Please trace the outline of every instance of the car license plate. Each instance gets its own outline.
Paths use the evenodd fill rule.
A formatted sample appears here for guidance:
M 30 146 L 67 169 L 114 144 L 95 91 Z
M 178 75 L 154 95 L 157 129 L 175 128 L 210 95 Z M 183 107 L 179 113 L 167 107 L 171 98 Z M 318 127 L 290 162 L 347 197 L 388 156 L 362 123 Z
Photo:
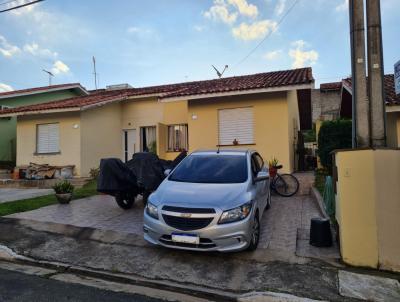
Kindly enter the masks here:
M 200 242 L 200 238 L 196 235 L 192 234 L 173 234 L 171 235 L 173 243 L 174 242 L 181 243 L 197 244 L 197 246 Z

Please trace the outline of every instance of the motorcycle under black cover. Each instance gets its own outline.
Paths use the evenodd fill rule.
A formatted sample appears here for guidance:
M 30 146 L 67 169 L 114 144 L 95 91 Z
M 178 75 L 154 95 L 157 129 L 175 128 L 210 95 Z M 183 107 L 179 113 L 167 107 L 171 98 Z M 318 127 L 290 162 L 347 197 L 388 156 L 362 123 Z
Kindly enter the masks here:
M 116 192 L 132 192 L 133 190 L 137 190 L 137 179 L 134 173 L 130 170 L 128 166 L 119 159 L 115 158 L 109 158 L 105 159 L 101 159 L 100 166 L 100 171 L 97 183 L 97 191 L 103 193 L 115 196 Z
M 173 160 L 168 160 L 160 159 L 160 161 L 162 165 L 164 170 L 168 169 L 173 170 L 187 155 L 187 151 L 181 151 L 178 156 Z
M 127 165 L 132 172 L 136 175 L 138 182 L 138 186 L 143 186 L 146 191 L 155 191 L 161 183 L 165 177 L 164 174 L 164 170 L 162 164 L 157 155 L 153 153 L 149 152 L 140 152 L 133 155 L 131 160 L 127 162 Z

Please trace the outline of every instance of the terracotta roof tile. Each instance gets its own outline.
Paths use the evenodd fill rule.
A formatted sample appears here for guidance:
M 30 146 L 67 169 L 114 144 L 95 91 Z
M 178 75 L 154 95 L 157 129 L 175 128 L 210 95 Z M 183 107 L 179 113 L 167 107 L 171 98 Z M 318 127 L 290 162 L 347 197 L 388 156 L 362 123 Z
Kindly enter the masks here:
M 79 108 L 99 103 L 117 101 L 129 97 L 155 95 L 162 99 L 171 97 L 188 96 L 203 94 L 239 91 L 259 89 L 275 87 L 282 87 L 294 85 L 310 84 L 314 81 L 311 68 L 297 69 L 264 73 L 249 75 L 202 81 L 189 82 L 174 84 L 125 89 L 121 90 L 101 91 L 86 96 L 70 98 L 65 100 L 27 106 L 0 111 L 0 115 L 16 113 L 73 108 Z
M 80 85 L 82 84 L 78 83 L 69 83 L 67 84 L 63 84 L 47 86 L 30 88 L 26 89 L 9 91 L 5 92 L 0 92 L 0 98 L 7 96 L 13 97 L 13 95 L 27 94 L 32 93 L 38 93 L 45 92 L 51 90 L 58 90 L 63 88 L 68 89 L 79 87 L 83 90 L 85 90 L 86 89 Z
M 392 74 L 388 74 L 384 76 L 384 82 L 385 98 L 386 105 L 390 106 L 393 105 L 400 105 L 400 95 L 396 95 L 395 91 L 394 82 L 394 75 Z M 347 78 L 342 80 L 343 84 L 351 90 L 352 88 L 352 80 L 351 78 Z
M 342 82 L 333 82 L 331 83 L 326 83 L 320 84 L 320 91 L 324 91 L 322 92 L 329 91 L 334 91 L 341 90 L 342 86 Z

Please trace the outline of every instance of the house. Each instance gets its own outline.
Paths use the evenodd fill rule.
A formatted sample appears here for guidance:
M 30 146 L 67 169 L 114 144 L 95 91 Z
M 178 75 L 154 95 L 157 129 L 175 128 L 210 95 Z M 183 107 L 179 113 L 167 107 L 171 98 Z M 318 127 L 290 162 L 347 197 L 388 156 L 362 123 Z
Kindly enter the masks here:
M 29 105 L 70 98 L 74 96 L 81 96 L 89 94 L 80 84 L 76 83 L 71 84 L 66 84 L 32 88 L 28 89 L 5 92 L 0 93 L 0 112 L 4 109 L 15 108 Z M 16 152 L 16 129 L 17 119 L 14 117 L 8 117 L 0 119 L 0 162 L 15 162 Z
M 311 105 L 310 100 L 305 100 L 314 84 L 311 67 L 291 70 L 280 71 L 210 80 L 137 88 L 108 89 L 85 96 L 70 98 L 65 100 L 8 109 L 0 112 L 0 117 L 17 117 L 17 165 L 21 166 L 30 162 L 43 163 L 54 165 L 75 165 L 75 175 L 80 176 L 87 176 L 91 168 L 99 167 L 99 159 L 106 157 L 117 157 L 128 161 L 134 153 L 146 150 L 156 152 L 161 158 L 174 159 L 181 150 L 191 150 L 223 147 L 234 148 L 255 148 L 267 160 L 273 156 L 278 158 L 283 165 L 285 171 L 293 171 L 295 167 L 295 143 L 300 125 L 307 123 L 301 120 L 302 112 L 311 112 L 311 107 L 304 109 L 302 103 Z
M 386 129 L 387 143 L 388 147 L 396 148 L 400 148 L 400 95 L 396 95 L 395 91 L 394 80 L 394 74 L 388 74 L 384 76 L 384 90 L 386 110 Z M 340 117 L 345 118 L 352 118 L 352 88 L 351 77 L 342 81 L 343 86 L 341 98 L 340 113 Z

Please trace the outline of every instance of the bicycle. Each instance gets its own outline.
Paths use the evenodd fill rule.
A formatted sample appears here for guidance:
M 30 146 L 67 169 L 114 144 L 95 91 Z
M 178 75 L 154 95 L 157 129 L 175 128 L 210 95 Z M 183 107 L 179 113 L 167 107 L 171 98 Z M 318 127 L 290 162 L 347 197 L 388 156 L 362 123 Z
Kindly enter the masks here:
M 275 191 L 278 195 L 285 197 L 289 197 L 294 195 L 298 192 L 299 186 L 299 181 L 294 175 L 285 173 L 286 174 L 282 174 L 276 173 L 276 175 L 272 178 L 270 186 L 271 190 Z M 278 165 L 280 166 L 275 167 L 277 171 L 278 170 L 282 168 L 282 165 Z

